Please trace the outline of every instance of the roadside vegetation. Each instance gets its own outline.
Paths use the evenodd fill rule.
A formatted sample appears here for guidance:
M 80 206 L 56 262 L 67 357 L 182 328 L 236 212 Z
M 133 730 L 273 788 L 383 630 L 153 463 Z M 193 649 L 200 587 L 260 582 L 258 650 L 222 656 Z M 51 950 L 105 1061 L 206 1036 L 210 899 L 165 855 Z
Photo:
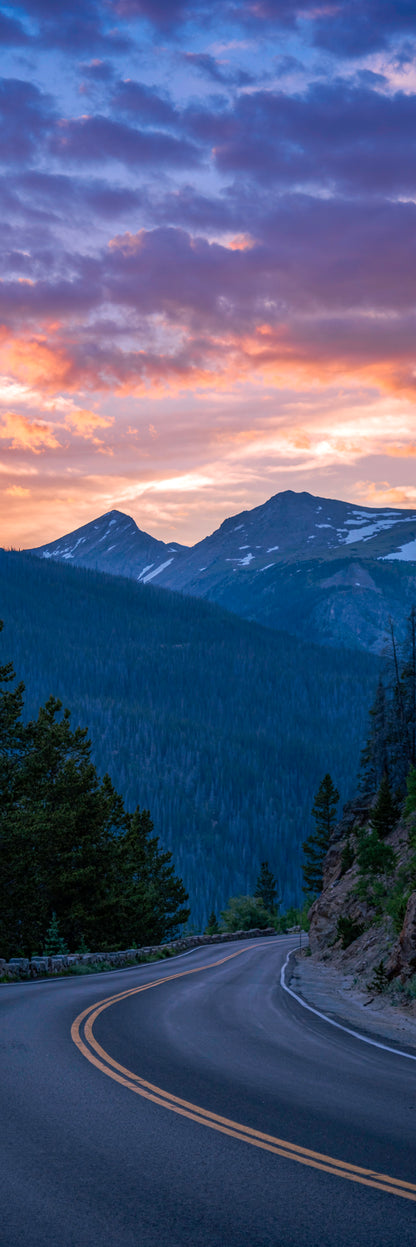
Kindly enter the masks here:
M 101 780 L 91 760 L 91 746 L 86 729 L 72 729 L 69 710 L 63 710 L 60 701 L 52 697 L 40 708 L 37 719 L 23 722 L 24 683 L 17 683 L 11 663 L 0 667 L 0 898 L 0 952 L 5 958 L 82 951 L 88 948 L 103 950 L 155 944 L 174 937 L 190 916 L 185 887 L 174 871 L 171 852 L 161 850 L 148 810 L 127 811 L 107 774 Z
M 357 940 L 357 957 L 362 961 L 364 949 L 372 957 L 376 949 L 382 956 L 374 963 L 367 986 L 373 993 L 387 992 L 397 1001 L 416 997 L 416 608 L 412 608 L 408 620 L 408 629 L 403 651 L 399 654 L 392 625 L 390 655 L 384 677 L 380 678 L 370 716 L 370 731 L 363 751 L 356 798 L 346 806 L 340 823 L 335 827 L 335 807 L 331 810 L 332 781 L 328 775 L 320 786 L 323 820 L 317 820 L 316 832 L 304 845 L 304 873 L 305 889 L 315 884 L 316 902 L 312 910 L 312 944 L 315 919 L 320 922 L 319 951 L 348 952 L 349 963 Z

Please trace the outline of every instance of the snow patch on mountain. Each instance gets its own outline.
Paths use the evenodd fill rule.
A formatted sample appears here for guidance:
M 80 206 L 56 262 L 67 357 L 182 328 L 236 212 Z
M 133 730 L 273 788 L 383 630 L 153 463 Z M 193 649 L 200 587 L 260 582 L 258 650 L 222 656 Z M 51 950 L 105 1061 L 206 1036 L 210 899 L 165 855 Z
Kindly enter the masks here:
M 384 530 L 389 530 L 396 524 L 401 521 L 401 517 L 397 516 L 397 513 L 389 512 L 383 512 L 370 523 L 361 524 L 363 519 L 368 520 L 368 515 L 357 517 L 357 515 L 346 520 L 346 525 L 350 526 L 354 525 L 343 539 L 344 544 L 348 544 L 355 543 L 362 540 L 366 540 Z
M 163 563 L 153 571 L 152 571 L 147 575 L 141 576 L 141 582 L 146 583 L 151 580 L 158 575 L 163 571 L 173 562 L 173 557 Z
M 416 561 L 416 539 L 401 546 L 398 551 L 389 554 L 383 557 L 382 561 L 394 560 L 405 561 Z

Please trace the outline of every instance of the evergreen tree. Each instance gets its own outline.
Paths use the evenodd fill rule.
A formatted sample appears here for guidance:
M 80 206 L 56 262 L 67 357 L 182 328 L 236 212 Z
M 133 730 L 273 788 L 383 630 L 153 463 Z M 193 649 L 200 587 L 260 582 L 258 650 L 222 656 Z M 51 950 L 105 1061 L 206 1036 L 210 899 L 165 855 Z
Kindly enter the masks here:
M 399 655 L 392 620 L 390 624 L 391 638 L 391 673 L 386 685 L 380 678 L 374 703 L 370 711 L 370 733 L 361 757 L 360 787 L 365 796 L 372 797 L 379 789 L 383 776 L 387 775 L 392 788 L 401 795 L 405 793 L 406 777 L 410 766 L 416 763 L 416 608 L 412 607 L 407 623 L 407 634 L 402 654 Z
M 401 675 L 403 714 L 405 724 L 407 752 L 410 765 L 414 766 L 416 762 L 416 609 L 413 605 L 407 623 L 407 636 L 405 644 L 404 663 Z
M 318 895 L 322 890 L 323 882 L 323 863 L 328 850 L 331 836 L 336 820 L 336 809 L 339 799 L 339 794 L 333 783 L 331 777 L 327 772 L 320 785 L 311 811 L 315 821 L 315 831 L 303 843 L 304 860 L 303 865 L 303 891 L 308 894 Z
M 207 925 L 205 929 L 205 934 L 211 935 L 218 934 L 220 930 L 216 915 L 212 910 L 209 916 Z
M 58 919 L 54 911 L 48 928 L 46 934 L 43 950 L 44 955 L 48 956 L 59 955 L 63 955 L 68 954 L 69 950 L 63 938 L 60 933 Z
M 407 777 L 407 797 L 405 807 L 405 815 L 408 816 L 412 814 L 416 811 L 416 766 L 412 766 Z
M 268 861 L 266 860 L 261 863 L 261 867 L 254 892 L 254 896 L 262 901 L 265 908 L 271 914 L 276 914 L 280 902 L 280 898 L 277 902 L 277 881 L 269 867 Z
M 374 829 L 370 831 L 364 831 L 359 838 L 357 857 L 361 877 L 389 874 L 393 872 L 397 862 L 397 857 L 391 846 L 384 843 Z
M 25 899 L 20 888 L 15 898 L 15 930 L 9 933 L 29 950 L 41 943 L 51 910 L 56 912 L 66 940 L 70 947 L 76 947 L 83 933 L 95 948 L 106 940 L 107 928 L 117 908 L 114 867 L 116 842 L 126 826 L 123 804 L 107 775 L 100 781 L 90 757 L 91 746 L 85 729 L 71 729 L 69 710 L 62 713 L 61 702 L 51 697 L 35 719 L 27 725 L 25 747 L 19 773 L 19 799 L 8 821 L 8 841 L 21 845 L 21 858 L 30 864 L 30 895 Z
M 160 849 L 158 836 L 152 836 L 153 826 L 149 811 L 137 808 L 133 816 L 127 814 L 127 827 L 125 833 L 120 839 L 118 849 L 118 888 L 119 900 L 114 931 L 121 948 L 134 943 L 138 946 L 155 943 L 174 938 L 178 928 L 189 919 L 190 910 L 187 904 L 188 896 L 181 880 L 175 875 L 171 853 Z
M 376 803 L 371 813 L 370 818 L 371 826 L 380 839 L 385 839 L 393 829 L 397 822 L 398 818 L 398 808 L 392 796 L 387 774 L 385 774 L 382 779 L 379 790 Z
M 170 937 L 188 917 L 187 896 L 182 881 L 175 876 L 170 853 L 161 852 L 148 812 L 126 815 L 122 801 L 107 775 L 100 779 L 91 760 L 91 746 L 85 729 L 71 729 L 69 710 L 62 711 L 61 701 L 51 697 L 40 709 L 37 719 L 22 723 L 24 685 L 8 688 L 15 678 L 11 663 L 0 669 L 0 714 L 0 951 L 4 956 L 31 955 L 36 947 L 72 948 L 87 945 L 98 950 L 111 944 L 154 942 Z
M 370 732 L 365 746 L 361 754 L 360 777 L 360 788 L 366 796 L 370 796 L 375 793 L 388 766 L 388 735 L 389 731 L 388 716 L 388 709 L 384 682 L 380 676 L 378 683 L 374 702 L 370 710 Z

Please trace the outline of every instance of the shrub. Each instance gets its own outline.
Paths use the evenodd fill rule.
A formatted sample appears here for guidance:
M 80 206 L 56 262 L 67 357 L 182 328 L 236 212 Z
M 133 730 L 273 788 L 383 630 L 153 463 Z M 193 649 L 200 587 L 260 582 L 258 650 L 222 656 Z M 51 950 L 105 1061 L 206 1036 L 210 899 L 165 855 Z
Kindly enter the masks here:
M 360 873 L 362 875 L 389 875 L 394 871 L 396 863 L 396 855 L 391 846 L 384 843 L 379 837 L 376 831 L 372 831 L 365 833 L 360 838 L 357 857 Z
M 221 912 L 222 926 L 223 930 L 230 932 L 255 928 L 264 929 L 273 925 L 273 917 L 265 908 L 261 901 L 255 897 L 242 895 L 230 898 L 227 908 Z
M 368 989 L 377 993 L 385 991 L 388 985 L 388 978 L 385 969 L 383 959 L 378 964 L 374 969 L 373 978 L 367 985 Z
M 337 927 L 337 938 L 341 940 L 343 949 L 348 948 L 359 936 L 363 934 L 365 928 L 364 924 L 353 920 L 349 915 L 342 915 L 338 918 Z

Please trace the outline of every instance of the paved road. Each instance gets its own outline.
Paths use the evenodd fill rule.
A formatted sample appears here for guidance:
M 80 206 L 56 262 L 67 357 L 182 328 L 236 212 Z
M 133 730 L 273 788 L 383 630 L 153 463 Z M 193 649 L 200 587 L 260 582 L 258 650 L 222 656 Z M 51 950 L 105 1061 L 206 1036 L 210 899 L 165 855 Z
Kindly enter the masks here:
M 359 1247 L 414 1247 L 416 1237 L 416 1063 L 366 1045 L 307 1013 L 279 987 L 280 968 L 291 942 L 285 938 L 205 948 L 181 959 L 124 972 L 0 988 L 1 1068 L 0 1247 Z M 116 995 L 121 998 L 98 1011 L 91 1006 Z

